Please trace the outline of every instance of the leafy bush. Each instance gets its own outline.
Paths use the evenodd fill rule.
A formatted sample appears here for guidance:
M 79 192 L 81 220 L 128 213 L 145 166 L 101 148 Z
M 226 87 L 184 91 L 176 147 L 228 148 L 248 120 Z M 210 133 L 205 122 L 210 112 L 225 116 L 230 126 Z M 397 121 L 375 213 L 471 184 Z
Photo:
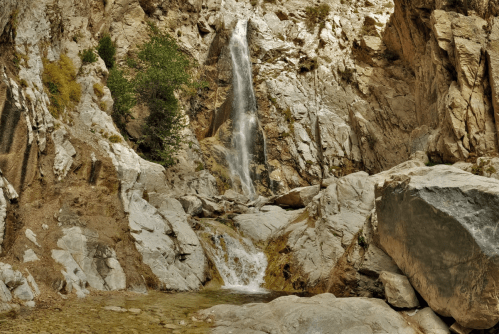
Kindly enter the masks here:
M 85 50 L 80 54 L 80 58 L 81 58 L 83 63 L 92 63 L 97 61 L 97 57 L 94 52 L 93 49 L 90 48 Z
M 106 34 L 99 41 L 99 43 L 97 49 L 99 55 L 104 61 L 107 68 L 110 69 L 114 67 L 115 63 L 115 59 L 114 59 L 116 52 L 116 48 L 113 43 L 110 36 Z
M 57 118 L 63 113 L 65 108 L 69 108 L 73 107 L 75 103 L 79 102 L 81 95 L 81 87 L 76 81 L 76 71 L 73 63 L 71 59 L 65 55 L 61 53 L 60 60 L 52 63 L 45 59 L 43 59 L 44 71 L 42 76 L 42 80 L 45 87 L 51 103 L 49 110 L 54 117 Z
M 179 150 L 183 140 L 182 130 L 187 126 L 179 109 L 178 101 L 174 94 L 178 91 L 197 86 L 192 81 L 189 71 L 192 64 L 188 57 L 179 50 L 174 38 L 167 34 L 161 33 L 156 27 L 151 26 L 150 40 L 139 47 L 138 59 L 144 64 L 144 69 L 138 73 L 135 79 L 135 87 L 141 101 L 148 105 L 151 114 L 147 117 L 143 137 L 139 142 L 139 147 L 146 158 L 167 166 L 175 164 L 174 154 Z
M 109 76 L 107 81 L 107 85 L 111 92 L 114 100 L 114 103 L 112 117 L 115 123 L 121 131 L 125 131 L 127 117 L 131 114 L 131 109 L 136 103 L 134 86 L 125 76 L 123 71 L 114 68 L 109 71 Z

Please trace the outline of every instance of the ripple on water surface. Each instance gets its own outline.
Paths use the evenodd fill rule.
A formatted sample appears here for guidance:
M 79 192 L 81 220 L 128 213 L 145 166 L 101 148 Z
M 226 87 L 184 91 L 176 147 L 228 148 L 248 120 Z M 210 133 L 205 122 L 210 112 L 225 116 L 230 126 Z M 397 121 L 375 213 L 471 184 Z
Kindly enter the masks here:
M 211 325 L 207 323 L 194 321 L 192 317 L 195 312 L 220 304 L 231 304 L 238 305 L 256 302 L 267 302 L 286 294 L 275 292 L 265 291 L 265 293 L 247 293 L 226 289 L 221 290 L 205 290 L 200 292 L 178 293 L 164 293 L 151 291 L 146 295 L 126 293 L 106 293 L 96 296 L 89 296 L 84 299 L 72 299 L 59 302 L 55 305 L 45 308 L 28 309 L 23 307 L 21 314 L 15 319 L 0 319 L 0 333 L 165 333 L 208 333 Z M 108 306 L 120 307 L 125 312 L 119 312 L 103 309 Z M 124 310 L 141 309 L 140 313 L 135 313 Z

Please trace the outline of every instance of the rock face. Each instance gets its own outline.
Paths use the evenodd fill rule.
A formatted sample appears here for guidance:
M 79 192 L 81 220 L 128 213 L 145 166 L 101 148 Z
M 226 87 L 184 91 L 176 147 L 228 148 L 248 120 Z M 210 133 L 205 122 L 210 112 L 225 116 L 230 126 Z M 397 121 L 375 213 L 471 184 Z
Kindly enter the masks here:
M 449 166 L 438 166 L 431 168 L 417 168 L 411 171 L 408 176 L 395 176 L 378 189 L 381 199 L 377 201 L 378 227 L 381 245 L 408 277 L 414 287 L 428 303 L 433 310 L 443 316 L 452 316 L 462 326 L 470 328 L 490 328 L 499 321 L 499 303 L 495 297 L 499 280 L 499 266 L 497 262 L 498 246 L 495 232 L 499 218 L 499 184 L 497 180 L 476 176 Z
M 256 242 L 266 242 L 273 233 L 287 225 L 292 220 L 298 216 L 301 212 L 298 213 L 294 212 L 288 212 L 281 208 L 276 206 L 263 206 L 260 210 L 260 212 L 248 214 L 242 214 L 235 217 L 234 222 L 238 230 L 242 232 L 242 234 Z
M 387 304 L 380 300 L 360 298 L 337 298 L 331 294 L 323 294 L 308 298 L 300 298 L 296 296 L 281 297 L 267 304 L 248 304 L 243 306 L 221 305 L 199 312 L 196 317 L 205 320 L 210 319 L 214 320 L 215 328 L 212 332 L 221 334 L 236 333 L 260 334 L 267 333 L 297 334 L 314 333 L 338 333 L 345 334 L 349 333 L 368 334 L 394 333 L 403 334 L 416 334 L 415 330 L 411 328 L 399 314 L 390 308 Z

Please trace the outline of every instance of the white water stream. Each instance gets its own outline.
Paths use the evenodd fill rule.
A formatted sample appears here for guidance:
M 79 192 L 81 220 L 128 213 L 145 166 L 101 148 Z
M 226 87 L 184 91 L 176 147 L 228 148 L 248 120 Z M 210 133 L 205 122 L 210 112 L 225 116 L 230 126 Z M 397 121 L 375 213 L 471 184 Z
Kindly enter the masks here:
M 230 46 L 233 69 L 233 137 L 232 141 L 233 149 L 232 153 L 228 157 L 229 166 L 231 170 L 233 185 L 235 177 L 238 177 L 241 183 L 241 187 L 244 194 L 253 199 L 256 193 L 250 173 L 250 169 L 258 127 L 257 108 L 256 100 L 253 88 L 252 72 L 247 37 L 248 20 L 239 20 L 233 32 L 230 42 Z
M 214 262 L 217 269 L 225 284 L 223 288 L 237 290 L 252 293 L 267 293 L 268 291 L 260 287 L 264 282 L 265 271 L 268 263 L 265 254 L 257 249 L 252 242 L 246 239 L 239 240 L 226 234 L 217 234 L 212 237 L 214 246 L 211 250 L 211 257 Z

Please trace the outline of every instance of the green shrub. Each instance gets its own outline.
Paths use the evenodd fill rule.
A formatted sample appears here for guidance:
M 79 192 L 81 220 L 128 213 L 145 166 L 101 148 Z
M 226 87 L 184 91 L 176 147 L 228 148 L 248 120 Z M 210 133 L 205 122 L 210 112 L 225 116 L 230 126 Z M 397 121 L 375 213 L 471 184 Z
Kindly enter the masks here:
M 107 81 L 107 85 L 111 92 L 114 101 L 112 117 L 115 123 L 120 130 L 125 131 L 125 129 L 127 118 L 131 113 L 131 109 L 136 103 L 134 88 L 133 84 L 126 78 L 123 71 L 114 68 L 109 71 L 109 76 Z
M 97 61 L 97 57 L 94 52 L 93 49 L 90 48 L 85 50 L 79 55 L 82 60 L 83 63 L 92 63 Z
M 104 61 L 107 68 L 110 69 L 114 67 L 115 61 L 116 48 L 113 43 L 110 36 L 106 34 L 99 41 L 99 43 L 97 49 L 99 55 Z
M 57 118 L 62 114 L 65 108 L 73 107 L 75 103 L 79 102 L 81 95 L 81 86 L 76 81 L 76 71 L 73 63 L 71 59 L 65 55 L 61 53 L 60 60 L 52 63 L 45 59 L 43 59 L 44 71 L 42 76 L 42 80 L 45 87 L 51 103 L 49 107 L 49 110 L 54 117 Z
M 193 82 L 189 72 L 192 64 L 188 57 L 178 49 L 175 39 L 169 35 L 162 33 L 155 27 L 151 25 L 150 40 L 139 47 L 138 59 L 144 64 L 144 69 L 138 73 L 135 79 L 135 87 L 141 101 L 149 106 L 150 114 L 147 118 L 143 137 L 139 141 L 139 147 L 146 158 L 159 163 L 167 167 L 176 163 L 174 156 L 183 142 L 182 130 L 186 127 L 184 120 L 179 108 L 179 103 L 175 96 L 175 92 L 197 87 Z

